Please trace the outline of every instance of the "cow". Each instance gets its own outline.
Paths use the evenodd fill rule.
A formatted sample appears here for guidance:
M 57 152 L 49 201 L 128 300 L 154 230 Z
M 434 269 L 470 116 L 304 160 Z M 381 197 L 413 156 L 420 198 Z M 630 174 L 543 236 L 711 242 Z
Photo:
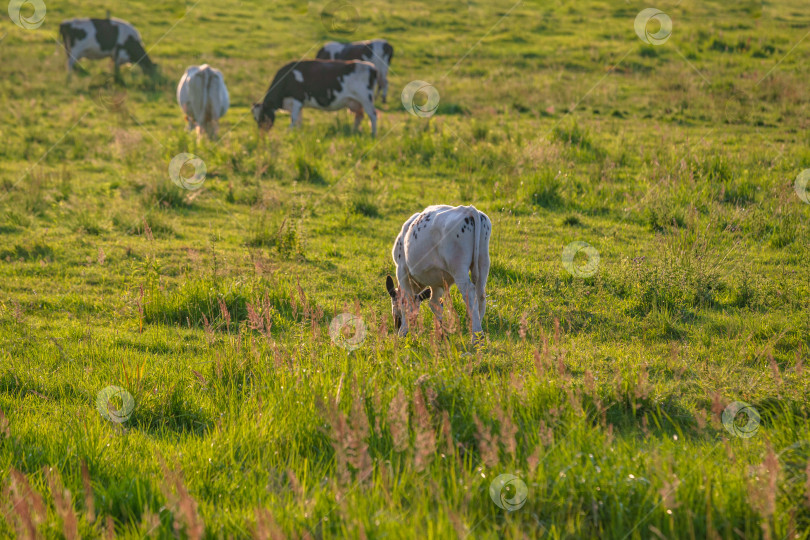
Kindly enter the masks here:
M 77 18 L 63 21 L 60 25 L 59 31 L 67 56 L 67 69 L 69 78 L 75 64 L 80 58 L 99 59 L 108 57 L 113 59 L 116 79 L 119 75 L 119 69 L 122 64 L 133 63 L 139 66 L 145 74 L 154 77 L 157 71 L 157 65 L 153 63 L 146 53 L 140 34 L 132 25 L 120 19 L 108 17 L 103 19 Z
M 490 267 L 489 248 L 492 226 L 490 219 L 473 206 L 459 206 L 435 205 L 413 215 L 405 222 L 393 246 L 392 255 L 396 267 L 397 287 L 389 274 L 386 279 L 386 287 L 392 301 L 392 313 L 399 336 L 405 336 L 408 332 L 408 316 L 416 312 L 422 301 L 430 298 L 430 307 L 437 321 L 441 324 L 443 307 L 442 299 L 447 288 L 455 283 L 462 295 L 472 327 L 474 348 L 483 344 L 482 322 L 486 309 L 485 289 Z
M 328 42 L 318 51 L 316 58 L 321 59 L 344 60 L 360 60 L 372 62 L 378 70 L 379 80 L 378 94 L 382 91 L 382 102 L 386 104 L 388 85 L 388 72 L 393 55 L 393 48 L 385 39 L 376 39 L 349 43 Z
M 217 137 L 219 119 L 224 116 L 229 107 L 229 96 L 222 72 L 205 64 L 201 66 L 191 66 L 186 69 L 177 87 L 177 101 L 184 113 L 187 121 L 189 130 L 196 129 L 197 136 L 200 137 L 203 131 L 211 138 Z
M 377 136 L 377 116 L 373 99 L 375 87 L 377 83 L 377 70 L 371 62 L 358 61 L 306 60 L 287 64 L 277 72 L 262 102 L 253 103 L 252 109 L 253 115 L 261 131 L 269 130 L 274 123 L 276 110 L 285 109 L 291 113 L 291 126 L 300 125 L 302 108 L 307 107 L 332 111 L 348 107 L 355 115 L 354 129 L 358 130 L 365 110 L 371 120 L 372 136 Z

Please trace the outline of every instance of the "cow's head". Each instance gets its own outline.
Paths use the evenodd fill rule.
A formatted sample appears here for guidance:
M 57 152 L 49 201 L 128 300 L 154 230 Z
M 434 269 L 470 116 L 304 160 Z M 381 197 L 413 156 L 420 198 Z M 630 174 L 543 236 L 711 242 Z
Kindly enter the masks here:
M 396 287 L 392 277 L 389 274 L 386 279 L 386 287 L 392 303 L 392 313 L 395 323 L 395 328 L 398 332 L 403 323 L 403 317 L 408 316 L 404 312 L 404 308 L 413 307 L 418 308 L 422 301 L 430 299 L 431 295 L 431 290 L 429 287 L 424 289 L 412 298 L 403 298 L 400 289 Z
M 257 123 L 260 131 L 268 131 L 272 128 L 274 121 L 274 111 L 264 108 L 262 103 L 254 103 L 251 109 L 255 120 Z
M 158 64 L 151 62 L 148 57 L 144 57 L 140 64 L 144 73 L 145 74 L 153 79 L 157 79 L 159 76 L 159 68 Z

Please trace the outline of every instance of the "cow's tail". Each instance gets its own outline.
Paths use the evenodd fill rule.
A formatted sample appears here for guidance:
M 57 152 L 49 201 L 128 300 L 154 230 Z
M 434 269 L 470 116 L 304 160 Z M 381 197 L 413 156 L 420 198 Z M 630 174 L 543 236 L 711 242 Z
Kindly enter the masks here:
M 211 130 L 214 117 L 212 108 L 213 106 L 211 96 L 211 86 L 216 74 L 209 69 L 205 69 L 204 90 L 204 103 L 203 122 L 207 130 Z
M 189 90 L 190 104 L 194 119 L 199 129 L 207 130 L 211 118 L 208 91 L 210 75 L 209 69 L 201 69 L 193 76 L 189 82 Z
M 473 257 L 471 267 L 471 272 L 472 280 L 475 286 L 476 294 L 476 299 L 480 298 L 483 294 L 483 290 L 484 284 L 481 278 L 482 273 L 480 266 L 480 248 L 482 232 L 482 227 L 480 213 L 474 206 L 470 206 L 473 215 L 471 216 L 474 224 L 474 234 Z

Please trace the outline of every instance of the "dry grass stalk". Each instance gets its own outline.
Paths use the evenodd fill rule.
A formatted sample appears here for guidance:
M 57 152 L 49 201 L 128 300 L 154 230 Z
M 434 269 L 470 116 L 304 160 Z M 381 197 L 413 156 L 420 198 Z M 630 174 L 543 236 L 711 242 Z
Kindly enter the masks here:
M 750 505 L 761 517 L 764 538 L 771 538 L 770 522 L 776 510 L 776 503 L 778 492 L 778 478 L 780 470 L 780 466 L 778 458 L 769 443 L 767 452 L 764 461 L 754 469 L 755 473 L 753 481 L 749 481 L 748 490 L 748 499 Z
M 520 318 L 519 335 L 521 341 L 525 341 L 528 331 L 528 314 L 525 310 Z
M 511 418 L 511 412 L 508 408 L 506 412 L 500 407 L 496 407 L 496 411 L 500 427 L 500 442 L 508 455 L 512 458 L 513 462 L 516 458 L 516 451 L 517 447 L 516 436 L 518 430 Z
M 223 298 L 218 298 L 218 303 L 223 321 L 225 322 L 226 332 L 230 331 L 231 316 L 227 307 L 227 305 Z
M 70 491 L 64 488 L 61 476 L 57 470 L 50 468 L 45 468 L 44 473 L 49 485 L 54 501 L 54 506 L 58 515 L 62 521 L 63 534 L 67 540 L 74 540 L 79 538 L 78 527 L 78 520 L 72 504 L 72 499 Z
M 144 508 L 141 519 L 139 531 L 143 531 L 144 538 L 149 536 L 161 526 L 160 515 L 154 513 L 148 508 Z
M 540 441 L 544 447 L 551 447 L 554 443 L 554 434 L 552 426 L 547 426 L 544 420 L 540 420 L 538 430 L 540 437 Z
M 473 418 L 476 429 L 475 437 L 481 458 L 485 465 L 491 468 L 497 466 L 499 462 L 497 442 L 490 429 L 486 427 L 475 413 Z
M 22 473 L 12 468 L 9 473 L 9 484 L 4 491 L 4 499 L 10 503 L 10 507 L 2 509 L 3 518 L 9 519 L 16 532 L 18 540 L 33 540 L 40 537 L 37 528 L 46 518 L 46 508 L 42 496 L 31 487 L 26 476 Z
M 331 436 L 333 447 L 335 451 L 337 473 L 339 482 L 343 484 L 350 483 L 353 471 L 356 475 L 358 482 L 363 482 L 373 473 L 373 463 L 368 451 L 368 444 L 365 439 L 369 436 L 369 428 L 368 419 L 364 410 L 362 397 L 354 400 L 348 420 L 335 404 L 321 405 L 324 409 L 332 428 Z
M 393 443 L 393 450 L 397 452 L 402 452 L 408 449 L 409 443 L 408 401 L 403 389 L 400 387 L 397 393 L 392 400 L 389 405 L 387 413 L 387 423 L 392 435 Z
M 275 521 L 269 509 L 259 508 L 256 511 L 256 525 L 254 530 L 255 538 L 258 540 L 285 540 L 287 537 Z
M 726 406 L 725 402 L 719 392 L 714 392 L 712 399 L 712 404 L 711 408 L 712 412 L 712 418 L 711 416 L 712 426 L 716 429 L 720 429 L 722 425 L 722 413 Z
M 198 511 L 198 503 L 190 495 L 183 481 L 181 472 L 176 470 L 170 470 L 161 458 L 160 462 L 164 477 L 161 487 L 163 494 L 167 501 L 167 506 L 172 512 L 174 516 L 174 528 L 177 535 L 187 537 L 193 540 L 198 540 L 203 537 L 205 530 L 204 523 Z M 182 534 L 185 527 L 185 535 Z
M 0 439 L 10 437 L 9 422 L 2 411 L 0 409 Z
M 214 341 L 214 335 L 213 330 L 206 315 L 203 314 L 204 329 L 207 342 L 209 346 L 213 345 Z
M 117 536 L 115 530 L 115 524 L 114 520 L 112 516 L 108 515 L 105 521 L 105 528 L 104 535 L 107 540 L 114 540 Z
M 536 471 L 538 466 L 540 462 L 540 454 L 542 445 L 537 445 L 531 455 L 527 458 L 527 462 L 529 469 L 529 475 L 533 476 Z
M 780 372 L 779 367 L 773 356 L 772 352 L 769 350 L 767 354 L 773 378 L 776 385 L 777 389 L 782 386 L 782 378 Z
M 430 415 L 427 409 L 422 391 L 418 390 L 414 393 L 413 403 L 414 409 L 414 424 L 415 438 L 413 447 L 414 453 L 414 467 L 417 472 L 424 470 L 431 461 L 437 449 L 437 443 L 434 429 L 431 423 Z
M 86 515 L 89 523 L 94 523 L 96 518 L 95 513 L 94 496 L 91 484 L 91 479 L 88 467 L 85 461 L 81 460 L 81 471 Z

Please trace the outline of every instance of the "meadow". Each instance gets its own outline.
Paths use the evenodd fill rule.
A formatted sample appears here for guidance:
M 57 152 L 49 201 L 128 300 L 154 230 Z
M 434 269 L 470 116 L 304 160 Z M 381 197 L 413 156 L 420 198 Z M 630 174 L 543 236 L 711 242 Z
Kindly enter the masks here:
M 47 2 L 43 26 L 25 30 L 3 14 L 0 38 L 0 536 L 26 538 L 739 538 L 810 539 L 810 315 L 808 193 L 796 179 L 810 164 L 810 18 L 805 1 L 662 1 L 656 5 L 621 1 L 353 0 L 342 5 L 337 27 L 321 14 L 327 2 L 232 0 Z M 384 278 L 395 271 L 390 250 L 404 220 L 430 204 L 473 204 L 493 221 L 484 348 L 472 349 L 465 307 L 455 287 L 446 303 L 447 319 L 439 330 L 425 305 L 409 337 L 396 337 Z M 302 129 L 291 130 L 283 114 L 267 137 L 260 137 L 250 111 L 282 64 L 314 55 L 324 41 L 386 37 L 394 47 L 388 104 L 379 103 L 379 137 L 371 139 L 368 121 L 354 134 L 351 114 L 304 110 Z M 113 82 L 110 61 L 82 61 L 83 70 L 67 82 L 64 51 L 56 39 L 59 21 L 78 16 L 103 17 L 107 9 L 136 26 L 162 75 L 153 81 L 133 67 Z M 215 142 L 189 134 L 173 93 L 186 66 L 205 62 L 223 71 L 232 102 Z M 402 89 L 413 80 L 429 81 L 441 97 L 437 111 L 427 119 L 410 114 L 399 100 Z M 171 181 L 168 165 L 181 152 L 199 156 L 207 170 L 200 189 L 184 189 Z M 658 45 L 643 42 L 633 27 L 638 12 L 653 6 L 672 20 L 671 34 Z M 564 264 L 563 254 L 574 241 L 591 246 Z

